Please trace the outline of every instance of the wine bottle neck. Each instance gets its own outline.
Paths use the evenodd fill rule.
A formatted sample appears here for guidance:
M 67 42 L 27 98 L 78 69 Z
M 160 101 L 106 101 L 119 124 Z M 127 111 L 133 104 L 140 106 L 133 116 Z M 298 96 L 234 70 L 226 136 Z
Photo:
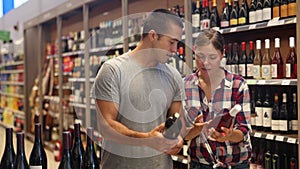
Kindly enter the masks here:
M 6 146 L 11 147 L 13 146 L 12 132 L 12 128 L 7 128 L 6 131 Z

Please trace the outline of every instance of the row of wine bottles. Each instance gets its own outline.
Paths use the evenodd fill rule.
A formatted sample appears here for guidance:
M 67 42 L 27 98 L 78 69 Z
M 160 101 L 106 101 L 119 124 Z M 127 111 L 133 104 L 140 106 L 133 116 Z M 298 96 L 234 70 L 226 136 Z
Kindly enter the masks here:
M 251 160 L 251 164 L 250 168 L 255 169 L 262 169 L 260 168 L 269 169 L 298 169 L 298 146 L 297 144 L 293 144 L 271 140 L 260 138 L 253 137 L 251 138 L 253 154 Z
M 17 151 L 16 155 L 13 147 L 12 128 L 6 128 L 6 143 L 4 152 L 1 161 L 0 165 L 0 169 L 27 169 L 31 168 L 38 169 L 47 169 L 47 158 L 41 137 L 41 124 L 37 123 L 35 125 L 35 139 L 34 143 L 29 159 L 29 164 L 25 155 L 24 142 L 24 132 L 17 132 Z M 63 137 L 62 156 L 58 158 L 60 159 L 59 169 L 99 169 L 99 162 L 95 152 L 94 146 L 93 135 L 93 128 L 87 128 L 87 143 L 85 152 L 81 139 L 80 134 L 80 124 L 75 124 L 74 139 L 73 148 L 71 142 L 71 132 L 67 131 L 63 133 Z
M 246 49 L 246 42 L 242 42 L 241 45 L 242 53 L 239 52 L 239 47 L 238 43 L 229 43 L 225 49 L 225 57 L 227 58 L 226 69 L 234 73 L 240 74 L 242 76 L 246 78 L 263 79 L 276 79 L 289 78 L 293 79 L 297 78 L 297 59 L 295 47 L 295 38 L 290 36 L 289 41 L 290 50 L 286 59 L 284 63 L 280 50 L 280 39 L 275 37 L 275 50 L 271 58 L 270 53 L 270 39 L 265 39 L 265 51 L 262 55 L 261 48 L 261 40 L 256 40 L 256 54 L 254 51 L 254 42 L 252 41 L 249 42 L 249 48 L 250 50 L 248 55 Z
M 262 130 L 270 132 L 278 132 L 287 134 L 288 133 L 298 133 L 298 126 L 297 97 L 296 93 L 291 93 L 293 94 L 288 96 L 285 92 L 281 93 L 281 99 L 279 99 L 280 95 L 276 91 L 274 94 L 274 99 L 270 99 L 272 98 L 270 90 L 266 89 L 264 93 L 264 100 L 262 97 L 262 90 L 251 90 L 251 120 L 252 128 L 262 131 Z

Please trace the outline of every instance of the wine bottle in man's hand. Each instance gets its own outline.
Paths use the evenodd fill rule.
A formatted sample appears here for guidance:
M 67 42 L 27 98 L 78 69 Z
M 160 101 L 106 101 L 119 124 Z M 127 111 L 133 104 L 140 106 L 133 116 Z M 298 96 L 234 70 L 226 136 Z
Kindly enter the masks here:
M 178 113 L 174 113 L 174 115 L 167 118 L 166 122 L 165 120 L 165 125 L 166 129 L 163 133 L 164 136 L 169 139 L 176 139 L 180 132 L 182 127 L 182 124 L 180 120 L 180 114 Z

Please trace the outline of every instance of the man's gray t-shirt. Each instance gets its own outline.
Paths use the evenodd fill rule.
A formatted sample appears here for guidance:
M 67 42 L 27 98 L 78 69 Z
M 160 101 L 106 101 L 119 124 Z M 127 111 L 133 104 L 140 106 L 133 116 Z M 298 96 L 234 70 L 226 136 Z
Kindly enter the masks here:
M 123 55 L 105 62 L 102 66 L 97 76 L 92 89 L 92 97 L 96 99 L 114 102 L 119 105 L 119 111 L 117 121 L 123 124 L 127 127 L 132 130 L 143 132 L 148 132 L 165 121 L 167 116 L 167 112 L 170 106 L 173 101 L 182 101 L 184 94 L 182 78 L 176 69 L 167 64 L 159 64 L 155 67 L 148 68 L 142 67 L 136 63 L 134 59 L 128 54 Z M 102 143 L 104 151 L 101 163 L 102 169 L 114 169 L 118 168 L 125 169 L 141 168 L 150 169 L 154 168 L 163 169 L 172 169 L 172 160 L 170 156 L 166 154 L 145 146 L 135 146 L 124 144 L 120 141 L 116 142 L 104 139 Z

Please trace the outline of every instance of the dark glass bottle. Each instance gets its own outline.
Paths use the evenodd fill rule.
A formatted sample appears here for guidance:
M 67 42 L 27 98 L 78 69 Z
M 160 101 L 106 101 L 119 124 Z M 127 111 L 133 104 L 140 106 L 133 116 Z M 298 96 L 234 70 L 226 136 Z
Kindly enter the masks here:
M 255 104 L 255 91 L 253 88 L 251 91 L 251 98 L 250 102 L 251 106 L 251 125 L 252 129 L 256 129 L 256 119 Z
M 264 157 L 264 169 L 272 169 L 272 159 L 271 144 L 270 146 L 271 142 L 272 141 L 266 140 L 266 151 Z
M 239 11 L 239 14 L 238 25 L 244 25 L 249 23 L 249 8 L 246 0 L 243 0 L 241 7 Z
M 228 71 L 233 72 L 232 69 L 233 71 L 232 66 L 233 68 L 232 63 L 232 43 L 228 43 L 227 47 L 228 51 L 227 54 L 226 67 Z
M 295 39 L 294 37 L 290 37 L 289 40 L 289 44 L 290 48 L 286 61 L 286 76 L 285 76 L 286 78 L 295 79 L 297 78 L 297 56 L 295 50 Z
M 217 1 L 215 0 L 213 0 L 213 5 L 211 10 L 210 21 L 210 27 L 213 28 L 219 28 L 220 26 L 220 22 L 217 6 Z
M 249 23 L 251 24 L 256 22 L 256 0 L 251 0 L 251 2 L 249 10 Z
M 270 21 L 268 20 L 272 19 L 272 9 L 271 0 L 264 0 L 263 3 L 263 21 Z
M 70 132 L 66 131 L 67 132 L 63 132 L 63 153 L 62 158 L 59 165 L 58 169 L 74 169 L 72 168 L 71 159 L 71 152 L 70 154 L 71 146 L 71 136 Z M 78 167 L 80 167 L 79 165 Z
M 199 32 L 200 26 L 200 1 L 198 0 L 196 2 L 196 7 L 192 14 L 192 22 L 193 32 Z
M 235 43 L 233 45 L 233 53 L 231 63 L 232 72 L 238 74 L 239 74 L 239 54 L 238 45 L 239 44 Z
M 276 141 L 275 144 L 275 150 L 272 156 L 272 169 L 278 169 L 282 168 L 280 166 L 280 162 L 279 147 L 279 142 Z
M 256 22 L 260 22 L 263 21 L 263 4 L 262 0 L 257 0 L 256 9 Z
M 233 27 L 237 26 L 238 25 L 239 11 L 239 5 L 238 0 L 234 0 L 234 5 L 231 11 L 230 16 L 230 26 Z
M 257 168 L 263 168 L 264 162 L 264 157 L 266 146 L 265 147 L 266 143 L 266 140 L 264 139 L 260 139 L 259 144 L 259 148 L 256 162 L 257 166 Z
M 290 126 L 289 124 L 291 132 L 291 133 L 296 134 L 298 133 L 298 115 L 297 111 L 298 113 L 297 108 L 297 97 L 296 93 L 291 94 L 293 95 L 293 100 L 290 111 L 291 112 L 290 115 Z
M 288 117 L 287 104 L 287 95 L 288 94 L 284 93 L 282 95 L 282 102 L 280 108 L 280 132 L 283 133 L 288 133 L 289 129 L 289 121 Z
M 201 28 L 199 29 L 203 30 L 206 30 L 210 28 L 210 11 L 208 3 L 208 0 L 204 0 L 203 3 L 203 11 L 201 17 L 201 21 L 200 19 Z
M 230 26 L 230 12 L 228 0 L 225 0 L 225 5 L 223 9 L 222 15 L 221 16 L 220 27 L 222 28 L 226 28 Z
M 254 50 L 254 46 L 253 41 L 250 41 L 249 44 L 249 49 L 250 51 L 248 55 L 247 54 L 246 67 L 246 78 L 250 78 L 249 79 L 253 78 L 252 70 L 253 66 L 253 63 L 255 55 Z
M 279 129 L 280 125 L 280 116 L 279 111 L 280 113 L 279 104 L 279 98 L 278 93 L 275 93 L 274 95 L 274 99 L 272 113 L 272 121 L 271 128 L 272 132 L 276 133 L 279 132 L 280 128 Z
M 245 66 L 247 66 L 246 62 L 247 58 L 246 47 L 246 42 L 242 42 L 241 44 L 242 48 L 242 52 L 240 57 L 239 58 L 239 74 L 244 77 L 246 77 L 246 73 L 247 67 Z
M 80 125 L 81 124 L 77 123 L 75 124 L 74 125 L 74 140 L 73 147 L 71 152 L 72 164 L 72 168 L 75 169 L 79 168 L 81 165 L 83 160 L 84 150 L 83 145 L 81 140 L 81 136 Z
M 82 165 L 81 169 L 100 169 L 97 157 L 94 149 L 93 132 L 93 128 L 89 127 L 88 129 L 87 127 L 87 142 L 86 151 L 84 156 Z
M 6 130 L 6 140 L 4 152 L 2 157 L 0 165 L 0 169 L 13 169 L 14 162 L 15 156 L 15 152 L 13 146 L 13 129 L 9 127 L 7 127 Z
M 28 161 L 27 161 L 24 148 L 24 133 L 20 132 L 18 133 L 17 134 L 17 152 L 14 164 L 14 169 L 29 169 Z
M 36 123 L 35 126 L 35 139 L 33 148 L 30 155 L 29 162 L 30 167 L 33 167 L 38 168 L 38 167 L 42 169 L 47 169 L 47 158 L 42 141 L 41 136 L 41 125 L 40 123 Z
M 266 89 L 265 97 L 265 101 L 263 103 L 263 125 L 264 131 L 270 132 L 271 131 L 271 127 L 272 113 L 272 106 L 270 100 L 270 95 L 268 89 Z
M 256 128 L 257 130 L 262 131 L 263 129 L 263 107 L 261 97 L 261 91 L 257 91 L 256 94 L 255 110 L 256 114 Z

